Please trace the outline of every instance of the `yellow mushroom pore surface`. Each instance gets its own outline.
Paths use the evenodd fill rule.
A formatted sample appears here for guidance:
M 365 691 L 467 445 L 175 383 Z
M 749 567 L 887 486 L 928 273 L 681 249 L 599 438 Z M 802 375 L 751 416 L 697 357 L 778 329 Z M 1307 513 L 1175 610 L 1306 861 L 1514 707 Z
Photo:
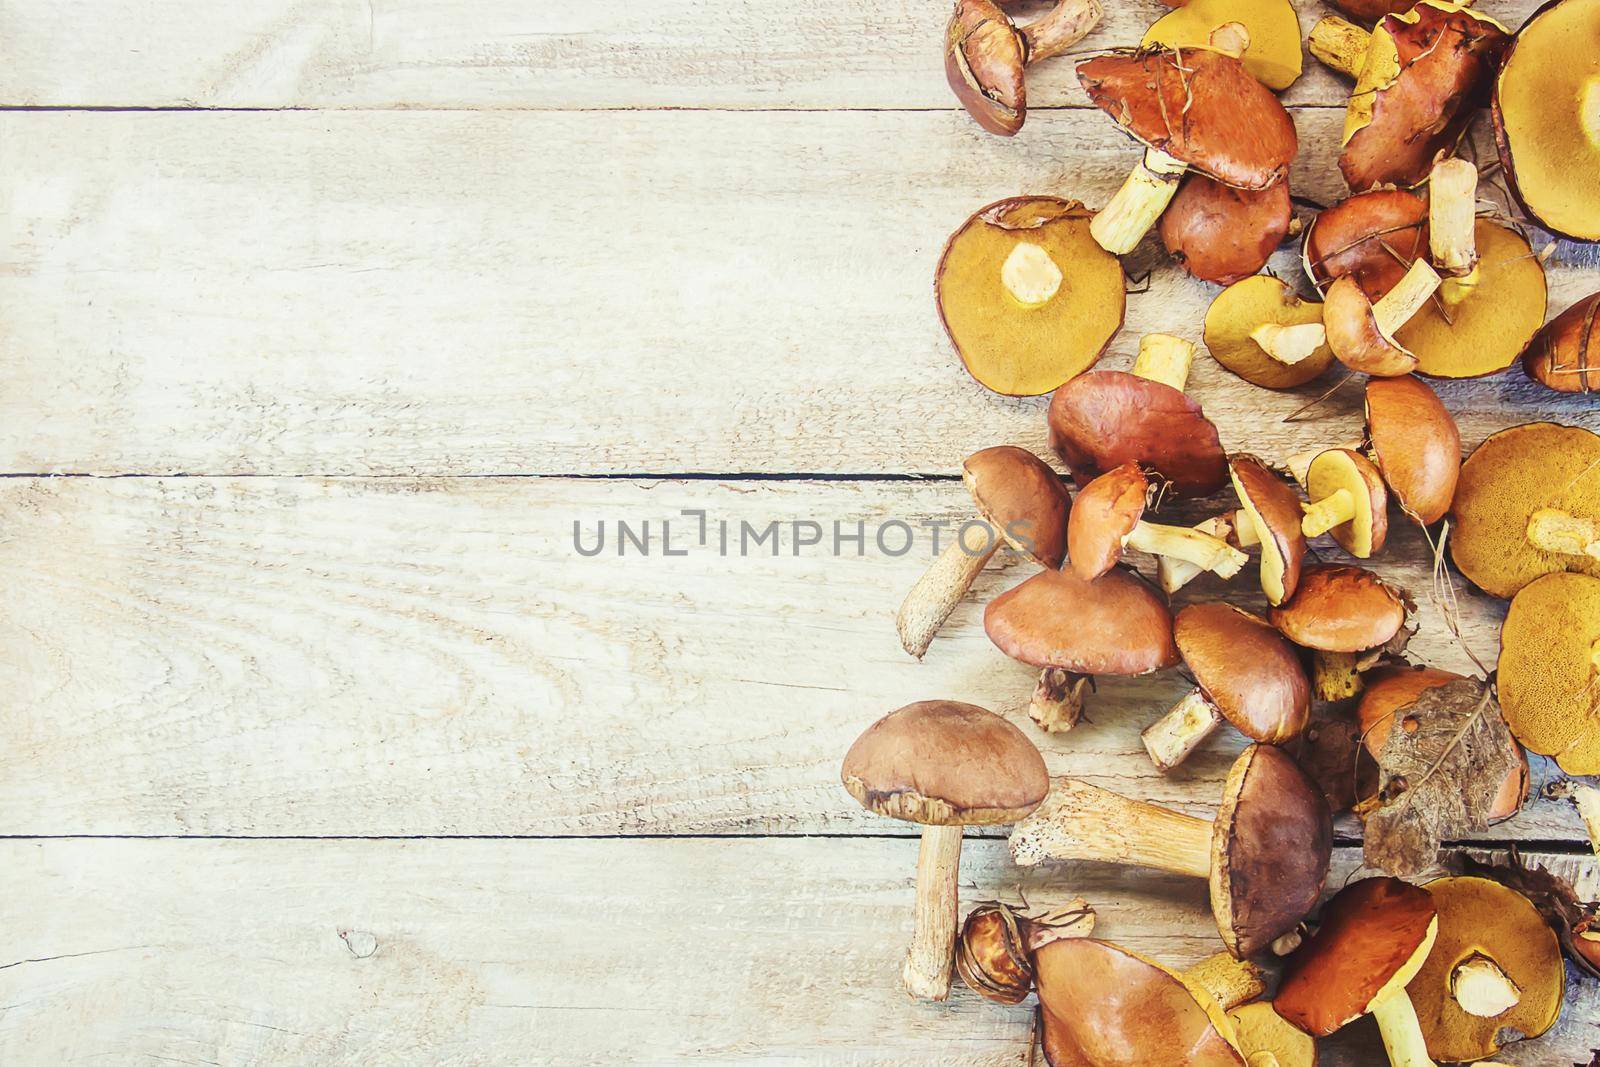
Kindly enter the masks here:
M 1274 276 L 1261 274 L 1246 278 L 1224 289 L 1212 302 L 1205 317 L 1203 339 L 1209 353 L 1228 370 L 1248 382 L 1269 389 L 1291 389 L 1322 375 L 1335 358 L 1325 342 L 1309 355 L 1292 364 L 1273 358 L 1252 335 L 1262 325 L 1290 327 L 1322 323 L 1322 304 L 1300 300 L 1288 286 Z
M 1190 0 L 1186 4 L 1167 13 L 1149 28 L 1140 44 L 1145 47 L 1159 45 L 1174 49 L 1191 48 L 1212 48 L 1232 38 L 1231 31 L 1213 38 L 1217 31 L 1231 23 L 1242 25 L 1248 44 L 1240 58 L 1247 71 L 1266 86 L 1278 92 L 1287 88 L 1301 75 L 1302 55 L 1299 21 L 1289 0 Z
M 1502 629 L 1498 679 L 1502 710 L 1513 733 L 1528 750 L 1554 757 L 1561 768 L 1572 775 L 1600 774 L 1600 579 L 1581 574 L 1557 573 L 1539 578 L 1522 589 L 1513 600 Z

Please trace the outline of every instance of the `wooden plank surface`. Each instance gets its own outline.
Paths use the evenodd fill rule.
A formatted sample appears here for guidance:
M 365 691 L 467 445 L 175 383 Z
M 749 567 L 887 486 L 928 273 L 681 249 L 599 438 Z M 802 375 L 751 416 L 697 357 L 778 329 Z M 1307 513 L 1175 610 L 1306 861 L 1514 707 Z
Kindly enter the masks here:
M 1154 770 L 1136 734 L 1185 692 L 1180 674 L 1104 681 L 1089 710 L 1093 724 L 1051 739 L 1025 724 L 1033 673 L 994 650 L 981 629 L 981 604 L 1033 571 L 1002 552 L 920 665 L 898 648 L 892 615 L 931 553 L 928 519 L 964 520 L 970 502 L 958 482 L 662 482 L 532 479 L 71 479 L 0 479 L 0 691 L 12 695 L 0 725 L 0 834 L 594 834 L 906 832 L 859 809 L 837 784 L 838 761 L 859 730 L 895 706 L 934 696 L 967 699 L 1008 713 L 1042 745 L 1054 774 L 1071 774 L 1203 814 L 1214 805 L 1239 738 L 1225 730 L 1171 778 Z M 1431 602 L 1421 539 L 1398 522 L 1380 571 L 1416 592 L 1423 608 L 1414 654 L 1446 668 L 1470 667 Z M 1540 802 L 1489 837 L 1582 840 L 1569 804 Z M 1502 605 L 1463 591 L 1463 633 L 1492 665 Z M 1226 594 L 1261 609 L 1249 572 L 1227 588 L 1202 580 L 1184 592 L 1200 599 Z M 899 520 L 918 538 L 905 556 L 887 556 L 875 544 L 878 529 Z M 867 531 L 866 555 L 832 555 L 833 522 Z M 617 555 L 617 522 L 649 532 L 651 555 Z M 586 559 L 572 547 L 574 521 L 592 550 L 598 521 L 607 523 L 606 552 Z M 823 542 L 795 553 L 793 523 L 817 522 Z M 744 522 L 756 533 L 777 522 L 782 540 L 740 545 Z M 684 509 L 705 509 L 709 543 L 696 544 L 698 519 Z M 662 557 L 662 521 L 684 556 Z M 907 534 L 886 526 L 886 545 L 897 551 Z M 1538 782 L 1555 773 L 1537 760 Z
M 0 895 L 29 920 L 8 926 L 0 969 L 0 1060 L 8 1063 L 387 1064 L 825 1064 L 1010 1066 L 1024 1063 L 1030 1008 L 994 1005 L 958 988 L 946 1004 L 911 1003 L 899 988 L 898 969 L 909 929 L 916 844 L 908 840 L 780 840 L 678 841 L 671 849 L 643 842 L 6 842 L 0 845 Z M 965 845 L 961 891 L 969 901 L 1022 891 L 1040 903 L 1084 895 L 1100 910 L 1099 934 L 1173 964 L 1186 965 L 1220 948 L 1200 884 L 1169 877 L 1130 877 L 1097 865 L 1073 864 L 1019 872 L 996 841 Z M 1559 1030 L 1502 1056 L 1508 1064 L 1543 1067 L 1585 1062 L 1600 1038 L 1594 981 L 1573 977 Z M 1367 1067 L 1382 1060 L 1374 1028 L 1364 1020 L 1324 1043 L 1323 1067 Z M 1592 891 L 1600 888 L 1593 860 L 1536 856 Z M 1342 853 L 1333 876 L 1342 882 L 1353 861 Z
M 0 472 L 361 474 L 787 472 L 953 472 L 967 453 L 1004 439 L 1043 448 L 1043 399 L 1001 399 L 973 383 L 950 350 L 931 307 L 930 278 L 943 237 L 977 206 L 1027 188 L 1103 202 L 1135 159 L 1128 143 L 1095 112 L 1042 115 L 1032 138 L 1014 144 L 981 134 L 965 119 L 942 113 L 0 113 L 0 201 L 12 205 L 0 279 Z M 1350 435 L 1360 408 L 1355 389 L 1297 425 L 1279 421 L 1319 390 L 1277 395 L 1252 387 L 1202 358 L 1190 387 L 1222 429 L 1224 443 L 1278 455 Z M 1542 417 L 1593 423 L 1593 405 L 1534 386 L 1518 372 L 1440 387 L 1470 444 L 1510 422 Z M 1161 329 L 1195 337 L 1214 289 L 1166 268 L 1129 305 L 1128 322 L 1104 365 L 1124 365 L 1144 332 Z M 1326 201 L 1340 194 L 1331 151 L 1341 119 L 1335 111 L 1301 111 L 1300 191 Z M 1594 272 L 1552 270 L 1552 313 L 1597 286 Z
M 572 109 L 685 107 L 822 109 L 955 107 L 942 75 L 940 43 L 950 6 L 947 0 L 908 0 L 810 5 L 777 0 L 631 0 L 624 4 L 530 4 L 509 0 L 259 0 L 243 8 L 169 0 L 5 0 L 0 5 L 0 103 L 73 106 Z M 1154 0 L 1109 4 L 1099 29 L 1077 47 L 1084 52 L 1133 43 L 1168 9 Z M 1069 58 L 1031 70 L 1028 84 L 1031 107 L 1086 106 Z M 1285 96 L 1292 102 L 1344 106 L 1350 86 L 1306 58 L 1304 75 Z M 1484 0 L 1483 9 L 1515 27 L 1538 5 L 1533 0 Z M 1302 0 L 1299 4 L 1303 32 L 1331 8 Z M 1020 5 L 1021 19 L 1042 8 L 1036 3 Z

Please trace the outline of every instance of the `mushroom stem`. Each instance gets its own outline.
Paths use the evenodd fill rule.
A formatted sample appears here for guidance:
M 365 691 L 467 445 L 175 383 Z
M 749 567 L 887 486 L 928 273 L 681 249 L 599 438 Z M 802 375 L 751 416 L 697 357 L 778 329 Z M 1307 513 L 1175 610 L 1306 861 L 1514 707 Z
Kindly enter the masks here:
M 1133 250 L 1157 220 L 1175 195 L 1187 165 L 1180 160 L 1151 147 L 1113 197 L 1092 219 L 1090 229 L 1097 242 L 1107 251 L 1119 256 Z
M 1184 391 L 1196 349 L 1194 344 L 1182 338 L 1160 333 L 1142 336 L 1138 354 L 1130 372 L 1140 378 L 1163 383 L 1180 392 Z
M 1428 1054 L 1423 1033 L 1412 1003 L 1403 987 L 1373 1005 L 1371 1011 L 1378 1024 L 1391 1067 L 1438 1067 Z
M 1352 78 L 1358 77 L 1364 64 L 1372 34 L 1353 23 L 1336 16 L 1325 16 L 1314 25 L 1308 37 L 1308 49 L 1315 58 L 1335 71 Z
M 902 973 L 905 988 L 914 997 L 935 1000 L 945 1000 L 949 991 L 958 921 L 958 879 L 963 830 L 961 826 L 929 825 L 922 832 L 918 858 L 914 933 Z
M 1373 306 L 1373 313 L 1379 329 L 1386 337 L 1390 337 L 1410 320 L 1440 286 L 1441 277 L 1426 260 L 1418 258 L 1399 282 Z
M 1157 555 L 1158 581 L 1163 591 L 1170 595 L 1189 583 L 1207 569 L 1199 565 L 1173 556 Z M 1197 532 L 1226 541 L 1234 531 L 1231 521 L 1231 513 L 1208 518 L 1192 528 Z
M 1317 536 L 1353 518 L 1356 512 L 1355 496 L 1346 488 L 1340 488 L 1330 495 L 1310 504 L 1302 505 L 1305 513 L 1302 519 L 1302 532 L 1307 537 Z
M 1182 972 L 1184 978 L 1202 988 L 1226 1011 L 1256 999 L 1265 992 L 1265 984 L 1260 966 L 1248 960 L 1238 960 L 1226 952 L 1220 952 L 1205 958 Z
M 1251 332 L 1250 337 L 1271 358 L 1286 365 L 1295 365 L 1312 355 L 1326 343 L 1326 329 L 1320 322 L 1311 322 L 1286 326 L 1274 323 L 1262 323 Z
M 1312 671 L 1312 686 L 1315 699 L 1323 701 L 1337 701 L 1356 696 L 1362 691 L 1363 686 L 1358 668 L 1360 657 L 1357 653 L 1336 652 L 1315 650 L 1313 654 Z
M 1254 519 L 1246 509 L 1241 508 L 1234 513 L 1233 534 L 1233 541 L 1241 548 L 1249 548 L 1261 544 L 1260 531 Z
M 1213 572 L 1226 579 L 1235 576 L 1249 559 L 1245 554 L 1231 547 L 1223 540 L 1191 528 L 1175 527 L 1139 521 L 1123 540 L 1124 546 L 1153 555 L 1174 557 Z
M 1481 279 L 1481 272 L 1475 264 L 1470 271 L 1459 277 L 1446 277 L 1440 284 L 1439 295 L 1447 307 L 1452 309 L 1458 306 L 1475 292 Z
M 1047 304 L 1059 291 L 1063 278 L 1062 271 L 1044 248 L 1031 242 L 1019 241 L 1001 266 L 1001 279 L 1005 291 L 1018 305 L 1027 310 L 1034 310 Z
M 1200 878 L 1207 877 L 1210 870 L 1211 822 L 1136 800 L 1072 779 L 1059 779 L 1042 806 L 1013 828 L 1009 844 L 1016 863 L 1027 867 L 1048 859 L 1078 859 L 1137 865 Z
M 1579 516 L 1554 508 L 1542 508 L 1532 513 L 1527 528 L 1527 539 L 1536 548 L 1553 553 L 1588 556 L 1600 559 L 1600 526 L 1592 519 Z
M 1199 689 L 1195 688 L 1189 692 L 1163 716 L 1141 733 L 1141 739 L 1151 759 L 1162 772 L 1169 772 L 1180 764 L 1212 733 L 1222 724 L 1222 717 L 1216 708 Z
M 906 652 L 919 659 L 924 656 L 932 640 L 999 546 L 1000 538 L 994 535 L 985 549 L 977 553 L 968 552 L 959 535 L 935 560 L 913 586 L 902 603 L 897 616 L 897 627 L 902 645 Z
M 1521 1001 L 1521 990 L 1492 959 L 1479 953 L 1474 953 L 1456 966 L 1450 977 L 1450 991 L 1457 1004 L 1465 1013 L 1481 1018 L 1494 1018 L 1515 1007 Z
M 1429 223 L 1430 249 L 1434 264 L 1442 273 L 1456 277 L 1465 277 L 1475 269 L 1478 260 L 1475 239 L 1477 169 L 1470 161 L 1453 157 L 1439 160 L 1432 168 L 1429 183 Z
M 1026 46 L 1026 66 L 1061 54 L 1086 36 L 1101 20 L 1103 11 L 1099 0 L 1060 0 L 1052 10 L 1020 30 Z
M 1248 28 L 1241 22 L 1226 22 L 1212 30 L 1208 37 L 1208 45 L 1213 50 L 1237 58 L 1241 57 L 1248 50 L 1250 43 Z
M 1047 667 L 1042 670 L 1029 704 L 1029 714 L 1038 727 L 1048 733 L 1066 732 L 1072 729 L 1082 718 L 1086 691 L 1092 683 L 1091 676 L 1072 672 L 1064 669 Z

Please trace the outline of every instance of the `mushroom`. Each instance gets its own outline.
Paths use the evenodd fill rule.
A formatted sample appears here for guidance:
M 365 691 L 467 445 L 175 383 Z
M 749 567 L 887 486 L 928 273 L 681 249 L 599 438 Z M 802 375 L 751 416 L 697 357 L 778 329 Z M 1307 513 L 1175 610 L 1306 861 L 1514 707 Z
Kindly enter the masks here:
M 1424 889 L 1393 878 L 1370 878 L 1350 883 L 1324 906 L 1319 928 L 1290 955 L 1273 1005 L 1281 1017 L 1314 1037 L 1327 1036 L 1369 1012 L 1376 1018 L 1392 1067 L 1433 1067 L 1406 986 L 1423 966 L 1438 934 L 1439 920 L 1434 898 Z
M 984 387 L 1006 395 L 1037 395 L 1048 392 L 1095 364 L 1122 325 L 1125 307 L 1125 280 L 1120 262 L 1100 248 L 1089 233 L 1089 213 L 1075 201 L 1036 196 L 1005 199 L 978 210 L 948 239 L 936 268 L 935 295 L 941 323 L 969 374 Z
M 1273 91 L 1284 91 L 1300 77 L 1302 65 L 1298 18 L 1289 0 L 1190 0 L 1162 17 L 1147 30 L 1140 44 L 1144 48 L 1162 47 L 1176 50 L 1211 49 L 1232 52 L 1228 39 L 1237 36 L 1245 47 L 1237 54 L 1246 71 Z
M 1465 281 L 1476 277 L 1479 258 L 1475 238 L 1476 191 L 1478 172 L 1475 165 L 1461 158 L 1447 157 L 1434 162 L 1428 180 L 1430 250 L 1434 266 L 1447 278 Z M 1442 294 L 1448 303 L 1460 303 L 1459 290 L 1446 280 Z
M 1046 733 L 1070 730 L 1082 716 L 1085 690 L 1096 675 L 1137 676 L 1175 665 L 1179 658 L 1172 634 L 1172 618 L 1163 600 L 1141 578 L 1117 568 L 1091 581 L 1083 580 L 1069 569 L 1042 571 L 992 600 L 985 610 L 984 627 L 994 645 L 1010 657 L 1043 670 L 1030 705 L 1030 715 Z
M 1205 318 L 1203 339 L 1209 352 L 1223 366 L 1246 381 L 1265 388 L 1281 390 L 1297 387 L 1319 376 L 1333 361 L 1332 351 L 1327 347 L 1322 304 L 1301 299 L 1286 283 L 1270 274 L 1250 276 L 1227 287 L 1212 301 Z
M 1370 32 L 1342 18 L 1335 16 L 1325 16 L 1314 25 L 1307 38 L 1307 50 L 1322 63 L 1337 72 L 1353 79 L 1358 77 L 1365 63 L 1372 36 Z M 1373 21 L 1391 11 L 1385 10 L 1373 15 L 1365 21 Z M 1410 7 L 1401 1 L 1400 12 Z
M 1178 53 L 1164 48 L 1099 56 L 1078 65 L 1078 76 L 1091 101 L 1111 116 L 1126 133 L 1146 146 L 1143 160 L 1092 223 L 1091 230 L 1103 248 L 1118 255 L 1133 250 L 1174 196 L 1179 176 L 1191 168 L 1231 187 L 1260 191 L 1282 182 L 1298 149 L 1294 123 L 1278 99 L 1233 56 L 1202 48 Z
M 1091 936 L 1095 923 L 1095 911 L 1080 897 L 1063 906 L 1040 910 L 1031 908 L 1021 914 L 1003 903 L 989 902 L 975 906 L 965 920 L 956 946 L 955 969 L 967 986 L 988 999 L 1007 1004 L 1021 1003 L 1033 988 L 1032 952 L 1057 939 Z
M 1025 67 L 1058 55 L 1086 36 L 1099 22 L 1103 13 L 1098 0 L 1059 0 L 1049 12 L 1020 29 L 995 0 L 957 0 L 945 34 L 945 70 L 948 83 L 962 105 L 984 130 L 1007 137 L 1018 132 L 1024 123 L 1027 109 Z
M 1415 1010 L 1428 1052 L 1434 1059 L 1450 1063 L 1480 1061 L 1501 1051 L 1501 1033 L 1512 1030 L 1533 1039 L 1552 1028 L 1559 1016 L 1566 980 L 1559 939 L 1534 905 L 1520 893 L 1493 880 L 1476 877 L 1446 877 L 1425 884 L 1438 912 L 1438 934 L 1430 955 L 1405 990 Z
M 1325 292 L 1333 281 L 1346 275 L 1353 276 L 1369 298 L 1376 301 L 1397 286 L 1414 260 L 1424 255 L 1429 246 L 1427 227 L 1428 211 L 1425 201 L 1405 190 L 1377 190 L 1352 196 L 1320 212 L 1308 226 L 1303 240 L 1302 261 L 1306 274 L 1319 291 Z
M 1461 444 L 1457 425 L 1433 389 L 1413 375 L 1389 378 L 1369 378 L 1365 393 L 1365 414 L 1371 455 L 1381 475 L 1398 500 L 1403 511 L 1424 527 L 1438 521 L 1448 510 L 1455 493 L 1461 467 Z
M 1185 177 L 1174 199 L 1160 218 L 1159 233 L 1168 252 L 1185 271 L 1198 279 L 1226 286 L 1257 273 L 1288 233 L 1292 215 L 1288 181 L 1283 181 L 1263 191 L 1248 191 L 1232 188 L 1196 172 Z M 1187 7 L 1173 13 L 1181 14 L 1191 10 Z
M 1122 796 L 1074 779 L 1057 779 L 1044 805 L 1014 828 L 1009 842 L 1013 859 L 1025 867 L 1050 859 L 1079 859 L 1144 866 L 1208 880 L 1213 913 L 1225 946 L 1237 959 L 1256 954 L 1298 924 L 1319 898 L 1331 857 L 1331 818 L 1323 794 L 1287 754 L 1272 746 L 1250 745 L 1231 768 L 1216 819 L 1212 822 Z
M 1256 456 L 1236 452 L 1229 461 L 1232 484 L 1243 508 L 1236 527 L 1242 532 L 1247 530 L 1261 547 L 1260 584 L 1270 604 L 1280 605 L 1294 595 L 1299 583 L 1306 546 L 1301 506 L 1298 496 Z
M 1575 573 L 1554 573 L 1529 582 L 1513 599 L 1501 631 L 1501 652 L 1497 676 L 1501 706 L 1508 725 L 1518 741 L 1532 751 L 1553 757 L 1562 770 L 1573 775 L 1600 774 L 1600 578 Z
M 952 611 L 1003 541 L 1042 567 L 1058 568 L 1064 560 L 1070 498 L 1059 477 L 1047 464 L 1022 448 L 1007 445 L 988 448 L 972 454 L 963 463 L 963 480 L 985 528 L 983 543 L 974 550 L 965 539 L 966 524 L 907 594 L 897 614 L 897 628 L 904 650 L 920 659 Z
M 1387 530 L 1387 490 L 1377 467 L 1358 450 L 1334 448 L 1318 453 L 1308 467 L 1305 484 L 1311 503 L 1306 505 L 1301 529 L 1307 538 L 1329 533 L 1339 545 L 1356 558 L 1368 558 L 1383 547 Z
M 1048 411 L 1050 445 L 1066 465 L 1081 488 L 1104 472 L 1134 461 L 1168 481 L 1178 496 L 1206 496 L 1227 484 L 1226 460 L 1215 426 L 1205 418 L 1200 406 L 1183 394 L 1194 350 L 1192 342 L 1154 333 L 1143 338 L 1132 372 L 1096 371 L 1078 377 L 1054 391 Z
M 1559 571 L 1575 571 L 1600 576 L 1600 437 L 1585 429 L 1549 423 L 1531 423 L 1506 429 L 1485 439 L 1462 466 L 1451 509 L 1455 524 L 1450 544 L 1453 561 L 1467 579 L 1491 595 L 1507 599 L 1539 575 Z
M 1406 374 L 1417 368 L 1418 358 L 1394 336 L 1422 307 L 1440 285 L 1440 276 L 1425 259 L 1417 259 L 1397 284 L 1374 304 L 1353 275 L 1335 279 L 1325 295 L 1323 312 L 1328 344 L 1335 357 L 1352 370 L 1383 377 Z
M 1119 562 L 1126 548 L 1187 561 L 1228 579 L 1239 572 L 1248 558 L 1222 540 L 1191 529 L 1149 523 L 1142 520 L 1152 489 L 1148 479 L 1136 463 L 1125 463 L 1092 481 L 1078 493 L 1068 519 L 1068 558 L 1076 575 L 1086 581 L 1100 577 Z
M 1175 641 L 1196 685 L 1158 721 L 1143 731 L 1140 737 L 1155 766 L 1167 773 L 1183 762 L 1225 719 L 1252 740 L 1271 745 L 1281 744 L 1300 734 L 1310 715 L 1309 684 L 1294 647 L 1263 619 L 1225 603 L 1197 603 L 1183 608 L 1175 618 Z
M 1523 358 L 1523 366 L 1528 377 L 1554 390 L 1587 393 L 1600 387 L 1600 369 L 1593 366 L 1600 358 L 1600 291 L 1573 304 L 1540 330 Z
M 1050 781 L 1039 751 L 1017 727 L 987 709 L 955 701 L 933 700 L 907 704 L 874 723 L 854 742 L 843 761 L 841 780 L 846 790 L 868 811 L 921 824 L 914 935 L 903 970 L 903 983 L 913 996 L 941 1000 L 948 994 L 958 918 L 958 876 L 963 826 L 1011 823 L 1035 810 L 1046 794 Z
M 1345 565 L 1320 565 L 1304 568 L 1295 597 L 1269 611 L 1269 619 L 1276 628 L 1296 644 L 1313 650 L 1312 694 L 1319 700 L 1336 700 L 1356 695 L 1361 689 L 1361 653 L 1387 648 L 1401 636 L 1409 615 L 1408 600 L 1402 592 L 1363 568 Z
M 1465 679 L 1461 675 L 1433 668 L 1395 665 L 1379 667 L 1370 673 L 1356 711 L 1362 742 L 1368 753 L 1375 759 L 1381 755 L 1394 723 L 1402 712 L 1416 702 L 1425 691 Z M 1528 791 L 1530 772 L 1525 752 L 1513 740 L 1516 758 L 1511 769 L 1502 782 L 1488 813 L 1490 822 L 1499 822 L 1512 817 L 1522 809 Z
M 1600 50 L 1592 46 L 1600 33 L 1600 0 L 1553 0 L 1539 8 L 1521 27 L 1504 59 L 1495 82 L 1491 110 L 1497 145 L 1511 191 L 1529 218 L 1556 235 L 1589 241 L 1600 240 Z
M 1228 1013 L 1235 1030 L 1237 1045 L 1249 1067 L 1317 1067 L 1318 1055 L 1314 1039 L 1281 1018 L 1269 1002 L 1255 1002 L 1238 1007 Z
M 1408 0 L 1333 0 L 1331 6 L 1352 18 L 1370 24 L 1387 14 L 1408 11 L 1412 5 Z

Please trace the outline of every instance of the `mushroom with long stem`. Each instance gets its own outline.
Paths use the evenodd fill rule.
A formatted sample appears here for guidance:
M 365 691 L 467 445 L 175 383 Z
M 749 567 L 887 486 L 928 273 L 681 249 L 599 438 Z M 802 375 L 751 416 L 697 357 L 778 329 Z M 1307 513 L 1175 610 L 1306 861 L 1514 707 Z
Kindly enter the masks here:
M 1163 558 L 1181 559 L 1229 579 L 1242 568 L 1248 557 L 1222 540 L 1192 529 L 1145 522 L 1143 518 L 1152 490 L 1148 478 L 1136 463 L 1127 463 L 1098 477 L 1078 493 L 1068 519 L 1068 558 L 1073 571 L 1085 581 L 1096 579 L 1118 563 L 1128 547 Z
M 948 83 L 965 109 L 986 131 L 1006 136 L 1016 134 L 1025 122 L 1027 107 L 1025 68 L 1061 54 L 1084 37 L 1099 23 L 1103 13 L 1099 0 L 1059 0 L 1049 12 L 1025 26 L 1018 27 L 995 0 L 957 0 L 945 34 L 945 70 Z

